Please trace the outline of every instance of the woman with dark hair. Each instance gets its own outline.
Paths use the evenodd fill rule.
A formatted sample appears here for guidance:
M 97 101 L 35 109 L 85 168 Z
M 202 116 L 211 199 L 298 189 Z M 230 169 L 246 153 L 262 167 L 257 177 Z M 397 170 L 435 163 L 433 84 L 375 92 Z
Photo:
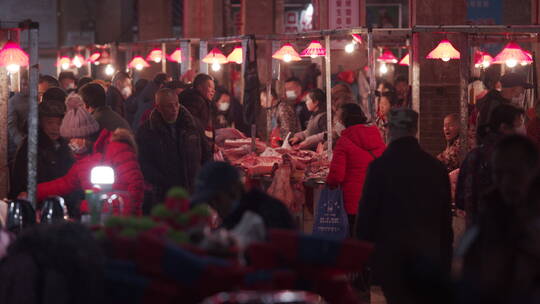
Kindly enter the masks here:
M 311 89 L 306 96 L 306 106 L 311 115 L 307 124 L 306 130 L 296 133 L 290 141 L 290 143 L 294 145 L 298 144 L 298 148 L 303 149 L 314 149 L 320 143 L 324 141 L 324 134 L 327 129 L 326 96 L 325 92 L 320 89 Z
M 378 96 L 378 108 L 377 115 L 376 124 L 379 129 L 382 138 L 385 143 L 387 142 L 388 132 L 387 124 L 388 122 L 388 114 L 392 108 L 398 106 L 399 101 L 395 90 L 389 83 L 385 83 L 380 85 L 380 89 L 376 92 L 376 96 Z
M 278 140 L 284 140 L 288 133 L 294 134 L 300 130 L 300 124 L 293 106 L 285 101 L 279 99 L 276 91 L 272 88 L 269 95 L 267 94 L 267 90 L 264 86 L 260 91 L 260 97 L 261 105 L 266 115 L 266 132 L 270 142 L 273 143 L 273 146 L 278 145 Z
M 226 89 L 222 88 L 218 88 L 214 97 L 213 103 L 213 123 L 214 129 L 230 128 L 231 127 L 235 128 L 246 134 L 249 134 L 249 131 L 243 117 L 243 107 Z
M 355 217 L 359 208 L 358 203 L 360 200 L 364 182 L 369 164 L 376 158 L 382 154 L 385 149 L 385 145 L 377 128 L 376 125 L 366 124 L 367 120 L 361 108 L 356 104 L 348 103 L 342 105 L 339 110 L 337 119 L 345 127 L 333 150 L 333 158 L 330 166 L 330 170 L 327 180 L 327 184 L 331 187 L 341 187 L 343 191 L 344 205 L 351 224 L 355 222 Z

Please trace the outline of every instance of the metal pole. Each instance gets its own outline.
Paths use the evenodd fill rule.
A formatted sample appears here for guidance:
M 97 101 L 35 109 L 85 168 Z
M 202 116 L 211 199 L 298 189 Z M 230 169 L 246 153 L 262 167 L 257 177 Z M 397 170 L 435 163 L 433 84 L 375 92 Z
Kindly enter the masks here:
M 327 35 L 324 37 L 325 41 L 326 54 L 325 59 L 325 76 L 326 94 L 327 110 L 326 108 L 327 114 L 327 135 L 328 133 L 327 139 L 328 149 L 327 147 L 328 159 L 330 160 L 332 159 L 333 149 L 333 137 L 332 112 L 331 89 L 331 42 L 330 37 L 331 36 Z
M 410 56 L 410 67 L 412 70 L 412 109 L 418 113 L 420 113 L 420 73 L 419 50 L 419 33 L 413 33 L 412 38 L 412 44 Z
M 206 41 L 202 41 L 201 39 L 199 47 L 199 73 L 203 73 L 208 74 L 208 64 L 202 61 L 203 58 L 207 55 L 208 51 L 208 42 Z
M 376 119 L 375 95 L 376 87 L 376 66 L 374 52 L 373 37 L 373 33 L 371 28 L 368 29 L 367 37 L 368 47 L 367 45 L 368 57 L 368 64 L 370 68 L 370 80 L 369 84 L 370 86 L 370 90 L 368 99 L 369 103 L 369 110 L 372 121 Z
M 27 186 L 28 199 L 35 209 L 36 205 L 37 175 L 38 124 L 38 87 L 39 67 L 38 63 L 39 23 L 30 23 L 29 29 L 30 33 L 29 48 L 30 61 L 29 74 L 29 103 L 28 124 L 28 188 Z
M 167 72 L 167 68 L 166 49 L 166 43 L 161 43 L 162 57 L 161 61 L 162 65 L 162 72 L 165 73 Z
M 240 91 L 240 98 L 241 104 L 244 104 L 244 100 L 245 80 L 246 66 L 247 64 L 246 59 L 247 57 L 248 45 L 251 41 L 248 39 L 243 39 L 241 44 L 242 46 L 242 60 L 241 69 L 240 86 L 241 90 Z M 250 49 L 251 54 L 254 54 L 254 50 Z M 254 59 L 250 55 L 250 60 Z
M 465 159 L 468 148 L 468 123 L 469 113 L 468 108 L 469 102 L 469 98 L 468 81 L 470 77 L 471 52 L 470 43 L 470 38 L 468 34 L 464 32 L 462 39 L 463 43 L 461 49 L 462 50 L 460 62 L 460 144 L 461 144 L 459 152 L 462 160 Z
M 189 41 L 181 41 L 180 44 L 182 58 L 181 69 L 181 76 L 185 75 L 191 68 L 191 42 Z
M 4 123 L 4 127 L 0 129 L 0 167 L 5 169 L 0 171 L 0 194 L 2 198 L 7 197 L 8 191 L 9 178 L 8 161 L 8 131 L 7 127 L 8 107 L 9 92 L 8 83 L 8 75 L 7 71 L 5 67 L 0 67 L 0 118 Z
M 85 56 L 87 60 L 87 71 L 86 75 L 89 77 L 93 76 L 92 75 L 92 61 L 91 63 L 88 59 L 90 58 L 91 53 L 89 48 L 85 48 Z

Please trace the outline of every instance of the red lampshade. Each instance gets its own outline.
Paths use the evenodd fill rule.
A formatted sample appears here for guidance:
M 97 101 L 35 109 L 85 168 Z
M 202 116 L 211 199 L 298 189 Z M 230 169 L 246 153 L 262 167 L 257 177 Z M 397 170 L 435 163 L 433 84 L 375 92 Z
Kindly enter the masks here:
M 493 58 L 489 53 L 481 51 L 477 51 L 475 54 L 474 59 L 475 67 L 480 68 L 480 67 L 485 68 L 489 67 L 493 61 Z
M 8 41 L 0 51 L 0 66 L 4 66 L 13 71 L 18 70 L 22 66 L 29 66 L 29 58 L 27 54 L 20 48 L 18 44 L 12 41 Z
M 529 57 L 529 59 L 521 62 L 521 65 L 524 66 L 532 63 L 533 61 L 533 57 L 531 53 L 525 50 L 524 49 L 525 54 Z
M 180 47 L 179 49 L 178 47 L 175 51 L 168 56 L 168 60 L 171 61 L 179 63 L 183 62 L 182 61 L 182 55 Z
M 409 66 L 410 64 L 409 53 L 408 53 L 397 63 L 400 65 L 405 66 Z
M 272 58 L 280 60 L 283 60 L 284 62 L 297 61 L 301 61 L 301 59 L 299 55 L 294 48 L 290 43 L 286 43 L 277 51 L 273 54 Z
M 161 61 L 163 57 L 163 54 L 161 49 L 154 49 L 152 50 L 151 50 L 146 59 L 149 60 L 153 61 L 156 63 L 162 62 Z
M 210 64 L 225 64 L 228 62 L 227 59 L 223 53 L 216 47 L 211 50 L 202 60 L 204 62 Z
M 227 57 L 227 61 L 230 62 L 234 62 L 238 64 L 242 64 L 243 60 L 243 51 L 241 46 L 238 46 L 233 49 L 233 50 Z
M 78 68 L 82 67 L 82 66 L 86 60 L 85 59 L 82 55 L 78 54 L 76 54 L 73 58 L 71 62 L 74 67 Z
M 102 55 L 100 52 L 95 52 L 90 55 L 90 57 L 86 60 L 91 63 L 95 63 L 98 62 Z
M 149 67 L 150 65 L 149 63 L 140 56 L 135 56 L 128 65 L 128 67 L 138 69 L 136 70 L 141 70 L 146 67 Z
M 494 58 L 493 62 L 500 64 L 505 63 L 509 67 L 513 67 L 519 63 L 523 62 L 527 62 L 531 60 L 531 56 L 530 58 L 517 43 L 511 42 L 505 46 L 505 48 Z
M 460 59 L 460 52 L 456 49 L 453 46 L 448 40 L 442 40 L 435 49 L 434 49 L 425 57 L 428 59 L 440 59 L 444 61 L 448 61 L 451 59 Z
M 71 60 L 66 56 L 62 56 L 64 57 L 59 58 L 57 62 L 57 66 L 58 66 L 65 70 L 69 68 L 71 65 Z
M 387 63 L 392 63 L 394 64 L 398 62 L 398 60 L 390 50 L 384 50 L 382 54 L 382 55 L 377 58 L 377 61 Z
M 356 43 L 361 44 L 363 43 L 363 41 L 362 37 L 358 34 L 352 34 L 353 39 Z
M 320 42 L 315 40 L 310 43 L 308 47 L 301 52 L 301 56 L 306 57 L 310 57 L 314 58 L 320 56 L 326 56 L 326 49 L 322 46 Z

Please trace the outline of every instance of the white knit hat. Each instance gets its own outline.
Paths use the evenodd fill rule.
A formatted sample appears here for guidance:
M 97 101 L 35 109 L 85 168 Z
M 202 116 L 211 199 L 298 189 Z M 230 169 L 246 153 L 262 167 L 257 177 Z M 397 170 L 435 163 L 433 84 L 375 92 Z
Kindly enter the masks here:
M 83 103 L 77 102 L 77 98 L 71 98 L 67 97 L 66 103 L 68 110 L 63 119 L 60 128 L 60 135 L 65 138 L 84 138 L 89 136 L 97 132 L 100 128 L 98 123 L 82 106 Z

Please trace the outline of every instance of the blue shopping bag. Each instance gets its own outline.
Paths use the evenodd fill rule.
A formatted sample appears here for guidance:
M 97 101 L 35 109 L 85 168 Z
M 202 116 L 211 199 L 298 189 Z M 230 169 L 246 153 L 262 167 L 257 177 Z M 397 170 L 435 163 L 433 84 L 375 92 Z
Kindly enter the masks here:
M 316 210 L 313 230 L 313 234 L 318 235 L 329 236 L 339 238 L 344 238 L 348 236 L 349 232 L 349 227 L 348 218 L 344 207 L 342 189 L 333 189 L 326 188 L 322 190 Z

